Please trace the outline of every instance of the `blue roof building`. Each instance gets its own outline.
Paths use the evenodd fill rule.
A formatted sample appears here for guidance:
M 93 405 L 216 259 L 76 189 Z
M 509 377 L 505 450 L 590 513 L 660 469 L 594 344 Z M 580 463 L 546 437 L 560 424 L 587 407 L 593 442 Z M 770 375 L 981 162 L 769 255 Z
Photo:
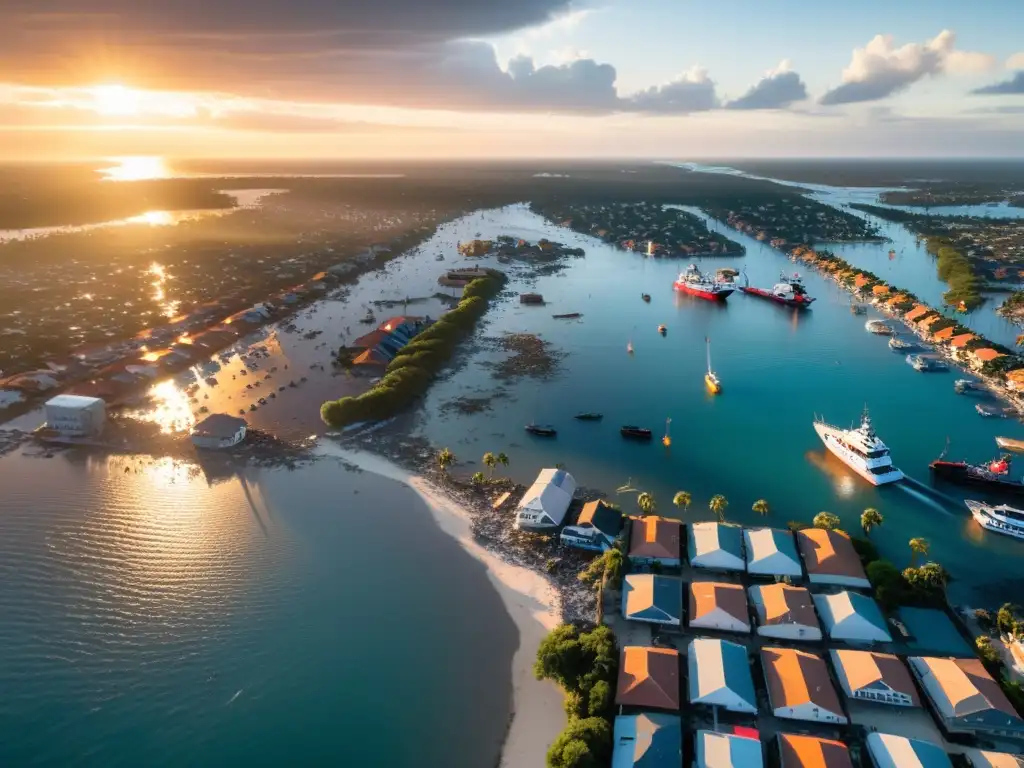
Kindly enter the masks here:
M 691 704 L 702 704 L 721 707 L 727 711 L 757 714 L 757 701 L 746 648 L 741 645 L 719 639 L 698 638 L 690 642 L 687 655 L 689 700 Z
M 698 730 L 695 735 L 695 749 L 696 753 L 695 768 L 763 768 L 763 755 L 760 741 L 754 738 L 705 730 Z
M 896 611 L 900 629 L 905 628 L 909 636 L 906 644 L 915 651 L 915 655 L 951 656 L 965 658 L 974 658 L 976 653 L 959 632 L 951 619 L 942 610 L 923 608 L 903 607 Z
M 871 732 L 865 739 L 873 768 L 952 768 L 952 764 L 944 749 L 932 743 L 886 733 Z
M 622 612 L 626 619 L 680 627 L 682 611 L 682 582 L 680 578 L 660 575 L 635 573 L 626 575 L 623 585 Z
M 638 715 L 620 715 L 615 718 L 612 768 L 678 768 L 682 762 L 682 731 L 680 717 L 673 715 L 658 713 L 645 713 Z
M 689 558 L 692 566 L 722 571 L 744 571 L 745 565 L 742 529 L 738 526 L 721 524 L 714 522 L 700 522 L 689 525 Z

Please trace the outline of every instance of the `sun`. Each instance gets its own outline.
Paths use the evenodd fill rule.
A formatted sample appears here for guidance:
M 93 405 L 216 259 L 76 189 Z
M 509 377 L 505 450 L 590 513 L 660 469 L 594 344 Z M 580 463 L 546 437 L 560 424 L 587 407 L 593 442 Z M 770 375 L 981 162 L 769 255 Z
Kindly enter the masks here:
M 88 90 L 93 100 L 93 109 L 101 115 L 114 116 L 133 116 L 139 114 L 142 104 L 142 95 L 139 91 L 117 84 L 95 86 Z

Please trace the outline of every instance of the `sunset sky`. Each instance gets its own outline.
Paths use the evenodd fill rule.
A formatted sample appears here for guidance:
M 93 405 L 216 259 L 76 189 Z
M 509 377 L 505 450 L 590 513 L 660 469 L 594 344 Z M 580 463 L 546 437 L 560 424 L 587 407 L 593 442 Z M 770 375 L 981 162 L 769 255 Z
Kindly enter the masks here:
M 1019 0 L 916 0 L 837 3 L 803 0 L 292 0 L 1 0 L 0 5 L 0 160 L 83 159 L 132 153 L 190 157 L 522 157 L 537 156 L 692 157 L 765 156 L 1023 156 L 1024 144 L 1024 4 Z

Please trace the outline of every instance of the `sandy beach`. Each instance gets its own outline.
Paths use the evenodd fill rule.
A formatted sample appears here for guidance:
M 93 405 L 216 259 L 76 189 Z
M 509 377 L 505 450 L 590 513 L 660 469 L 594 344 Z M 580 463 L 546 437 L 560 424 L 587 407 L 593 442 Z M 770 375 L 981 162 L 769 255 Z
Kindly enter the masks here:
M 427 505 L 439 526 L 458 541 L 467 552 L 486 566 L 489 577 L 518 629 L 519 644 L 513 659 L 511 672 L 513 688 L 512 716 L 501 757 L 501 768 L 535 768 L 544 764 L 546 750 L 566 724 L 561 691 L 549 681 L 536 681 L 532 669 L 538 645 L 548 631 L 559 624 L 561 611 L 558 593 L 545 576 L 524 567 L 508 564 L 473 540 L 469 513 L 431 483 L 374 454 L 344 449 L 328 442 L 321 442 L 315 451 L 321 455 L 336 457 L 363 470 L 405 484 L 414 490 Z

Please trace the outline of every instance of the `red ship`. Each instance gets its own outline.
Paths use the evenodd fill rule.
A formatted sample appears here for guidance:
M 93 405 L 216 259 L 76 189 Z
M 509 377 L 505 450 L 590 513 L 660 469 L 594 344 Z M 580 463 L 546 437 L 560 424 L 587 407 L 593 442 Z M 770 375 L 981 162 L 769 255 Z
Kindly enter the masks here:
M 790 277 L 782 273 L 780 277 L 780 281 L 770 290 L 752 287 L 748 285 L 739 287 L 741 291 L 748 294 L 771 300 L 789 307 L 806 308 L 814 301 L 806 292 L 799 274 L 795 273 Z
M 675 290 L 712 301 L 724 301 L 735 289 L 726 283 L 713 280 L 700 272 L 696 265 L 690 263 L 685 272 L 681 273 L 674 284 Z

